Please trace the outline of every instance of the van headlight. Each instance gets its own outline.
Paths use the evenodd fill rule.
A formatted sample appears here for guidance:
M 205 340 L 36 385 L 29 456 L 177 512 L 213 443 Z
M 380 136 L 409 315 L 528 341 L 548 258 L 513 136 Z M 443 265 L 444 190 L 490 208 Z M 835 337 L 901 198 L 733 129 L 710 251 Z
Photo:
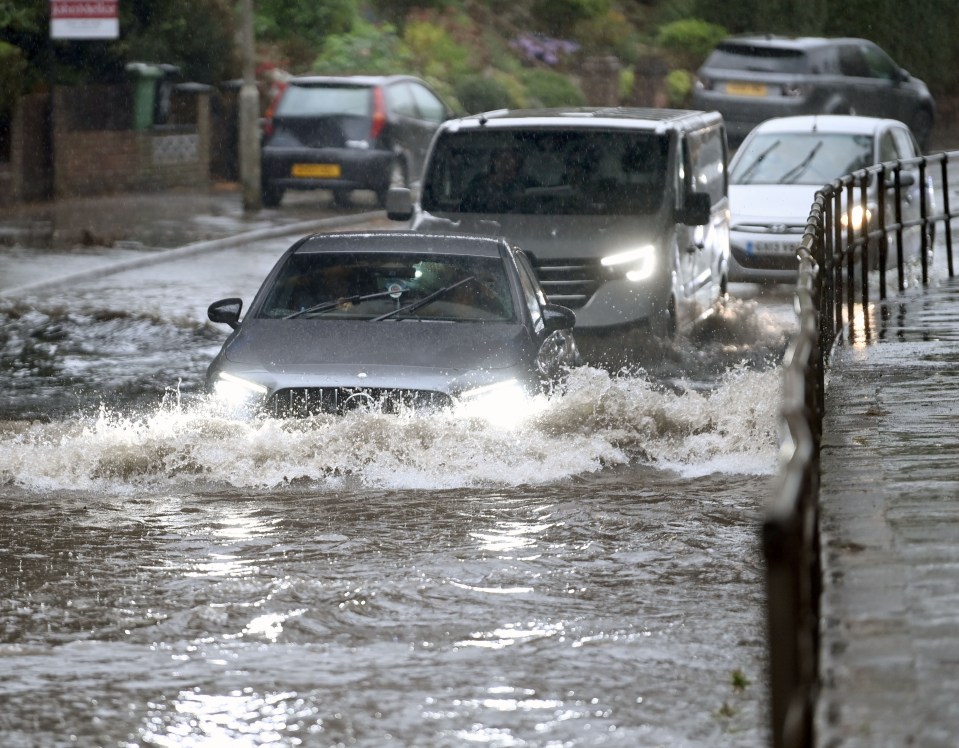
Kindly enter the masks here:
M 637 248 L 611 254 L 601 258 L 601 264 L 605 267 L 610 267 L 625 270 L 625 275 L 628 280 L 635 282 L 642 281 L 652 276 L 655 269 L 656 254 L 654 245 L 644 245 Z
M 238 406 L 252 403 L 262 399 L 268 394 L 268 388 L 261 384 L 224 372 L 220 372 L 213 386 L 213 391 L 217 400 L 228 405 Z

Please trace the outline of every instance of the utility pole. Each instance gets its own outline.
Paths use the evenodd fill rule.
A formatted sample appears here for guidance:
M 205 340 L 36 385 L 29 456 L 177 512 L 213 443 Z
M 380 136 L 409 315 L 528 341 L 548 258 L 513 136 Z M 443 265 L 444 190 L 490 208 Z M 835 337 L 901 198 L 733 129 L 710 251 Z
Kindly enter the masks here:
M 255 80 L 254 61 L 253 0 L 243 0 L 242 54 L 243 58 L 243 80 L 239 100 L 239 145 L 240 173 L 242 186 L 243 206 L 245 211 L 258 211 L 262 206 L 259 116 L 259 98 Z

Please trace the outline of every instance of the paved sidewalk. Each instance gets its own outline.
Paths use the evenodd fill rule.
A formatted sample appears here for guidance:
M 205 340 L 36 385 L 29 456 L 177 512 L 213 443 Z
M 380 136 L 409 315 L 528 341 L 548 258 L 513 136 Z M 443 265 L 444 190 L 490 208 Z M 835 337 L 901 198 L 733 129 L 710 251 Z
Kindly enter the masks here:
M 325 191 L 290 193 L 279 208 L 246 213 L 243 208 L 241 191 L 236 183 L 216 183 L 207 191 L 173 189 L 152 193 L 132 193 L 0 206 L 0 253 L 4 245 L 54 250 L 74 250 L 86 247 L 124 247 L 130 249 L 150 249 L 179 247 L 192 242 L 218 238 L 252 230 L 344 215 L 367 213 L 378 209 L 370 197 L 361 192 L 356 192 L 354 205 L 348 211 L 336 208 L 329 193 Z
M 918 290 L 890 304 L 891 318 L 873 332 L 878 341 L 867 345 L 846 344 L 834 353 L 828 378 L 822 454 L 821 518 L 824 577 L 820 661 L 823 684 L 816 716 L 816 743 L 820 748 L 951 747 L 959 746 L 959 278 L 924 291 Z

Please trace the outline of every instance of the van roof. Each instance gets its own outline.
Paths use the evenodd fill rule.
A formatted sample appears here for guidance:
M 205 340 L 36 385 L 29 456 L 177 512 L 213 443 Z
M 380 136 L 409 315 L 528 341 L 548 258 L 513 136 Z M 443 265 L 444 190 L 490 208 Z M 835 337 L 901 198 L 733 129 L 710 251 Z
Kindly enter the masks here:
M 523 109 L 511 110 L 505 109 L 481 113 L 447 121 L 441 128 L 447 130 L 491 128 L 566 128 L 571 126 L 585 128 L 637 129 L 658 132 L 673 130 L 687 131 L 700 129 L 707 126 L 722 123 L 722 116 L 717 112 L 677 109 L 625 107 L 566 107 L 559 108 Z

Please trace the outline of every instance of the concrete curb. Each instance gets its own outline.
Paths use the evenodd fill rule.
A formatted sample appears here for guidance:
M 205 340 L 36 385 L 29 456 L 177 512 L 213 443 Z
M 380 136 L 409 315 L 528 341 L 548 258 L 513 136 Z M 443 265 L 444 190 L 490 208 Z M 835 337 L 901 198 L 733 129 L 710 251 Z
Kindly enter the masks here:
M 0 289 L 0 297 L 10 297 L 20 295 L 24 293 L 102 277 L 110 274 L 157 264 L 211 251 L 215 251 L 263 239 L 270 239 L 290 235 L 304 236 L 325 229 L 341 227 L 366 222 L 383 215 L 382 210 L 301 222 L 259 229 L 215 239 L 191 243 L 178 248 L 145 254 L 141 257 L 117 262 L 83 271 L 6 289 Z

